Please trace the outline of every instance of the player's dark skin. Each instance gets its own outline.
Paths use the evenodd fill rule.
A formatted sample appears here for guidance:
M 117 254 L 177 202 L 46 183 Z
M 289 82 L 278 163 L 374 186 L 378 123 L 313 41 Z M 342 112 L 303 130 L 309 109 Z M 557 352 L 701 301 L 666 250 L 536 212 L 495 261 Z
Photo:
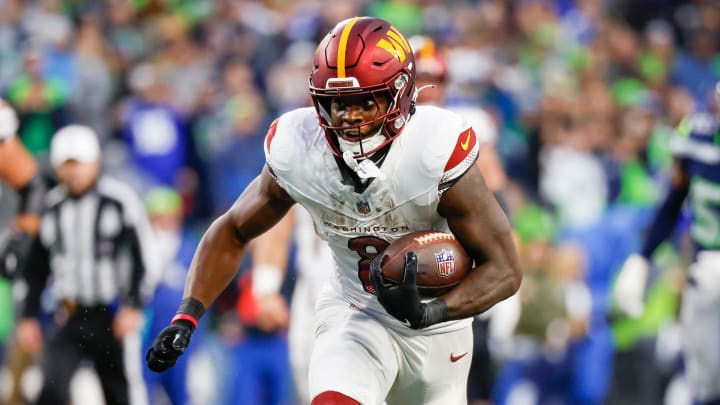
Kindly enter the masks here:
M 334 98 L 331 102 L 331 125 L 337 127 L 349 127 L 357 125 L 363 122 L 370 122 L 387 111 L 388 107 L 388 100 L 384 97 L 373 97 L 369 95 L 363 96 L 354 96 L 342 98 Z M 373 125 L 364 125 L 357 128 L 350 129 L 338 134 L 348 141 L 358 141 L 360 137 L 365 138 L 375 134 L 382 122 L 378 122 Z
M 461 179 L 442 195 L 437 212 L 446 219 L 452 232 L 479 266 L 473 269 L 463 281 L 442 297 L 446 303 L 449 320 L 469 317 L 486 310 L 496 303 L 515 293 L 519 287 L 522 276 L 509 222 L 492 194 L 488 189 L 477 166 L 473 165 Z M 250 240 L 268 230 L 284 216 L 295 202 L 277 183 L 266 166 L 256 179 L 250 184 L 229 210 L 214 221 L 204 235 L 193 259 L 186 282 L 184 296 L 198 299 L 207 309 L 231 281 L 242 260 L 245 248 Z M 369 106 L 366 98 L 345 99 L 344 108 L 339 105 L 331 106 L 332 119 L 341 122 L 345 119 L 368 121 L 388 110 L 387 103 L 377 102 Z M 362 131 L 363 135 L 374 133 L 378 126 Z

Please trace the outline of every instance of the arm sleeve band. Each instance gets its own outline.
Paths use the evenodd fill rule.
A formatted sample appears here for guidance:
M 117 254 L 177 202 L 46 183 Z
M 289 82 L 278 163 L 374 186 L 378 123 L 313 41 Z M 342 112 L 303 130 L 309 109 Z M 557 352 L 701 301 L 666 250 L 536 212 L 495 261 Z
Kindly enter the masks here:
M 176 313 L 176 315 L 170 323 L 174 323 L 177 321 L 187 321 L 193 324 L 196 329 L 198 324 L 201 317 L 202 317 L 206 310 L 203 304 L 198 300 L 192 297 L 188 297 L 183 299 Z

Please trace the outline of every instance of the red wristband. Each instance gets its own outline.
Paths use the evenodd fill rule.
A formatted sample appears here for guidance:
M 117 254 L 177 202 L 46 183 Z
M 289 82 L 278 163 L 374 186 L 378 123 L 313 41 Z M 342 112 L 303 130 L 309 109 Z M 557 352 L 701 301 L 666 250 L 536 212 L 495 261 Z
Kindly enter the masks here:
M 198 321 L 192 316 L 187 314 L 181 314 L 183 313 L 175 315 L 172 319 L 171 324 L 176 322 L 177 321 L 182 320 L 190 322 L 193 326 L 194 329 L 197 329 L 198 325 Z

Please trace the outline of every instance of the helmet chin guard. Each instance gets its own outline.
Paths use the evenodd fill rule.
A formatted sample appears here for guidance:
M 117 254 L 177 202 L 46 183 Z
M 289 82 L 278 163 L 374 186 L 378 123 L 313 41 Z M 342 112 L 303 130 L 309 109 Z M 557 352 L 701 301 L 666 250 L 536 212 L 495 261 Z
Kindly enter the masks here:
M 354 142 L 346 140 L 340 136 L 337 136 L 338 146 L 343 155 L 349 151 L 353 153 L 353 155 L 361 157 L 364 155 L 366 150 L 370 151 L 375 150 L 382 145 L 388 144 L 386 143 L 387 137 L 379 129 L 376 134 L 366 138 Z
M 407 41 L 398 30 L 385 20 L 371 17 L 356 17 L 341 22 L 329 32 L 316 49 L 309 89 L 318 116 L 319 122 L 324 131 L 329 147 L 336 156 L 340 157 L 344 154 L 340 147 L 339 132 L 358 129 L 367 125 L 373 126 L 380 125 L 379 133 L 359 141 L 358 153 L 355 158 L 365 158 L 380 150 L 390 143 L 399 135 L 414 111 L 415 87 L 415 66 L 413 53 Z M 375 98 L 384 97 L 389 101 L 386 113 L 378 115 L 369 121 L 350 126 L 337 127 L 331 124 L 330 103 L 333 98 L 367 96 Z M 375 138 L 381 134 L 385 139 Z

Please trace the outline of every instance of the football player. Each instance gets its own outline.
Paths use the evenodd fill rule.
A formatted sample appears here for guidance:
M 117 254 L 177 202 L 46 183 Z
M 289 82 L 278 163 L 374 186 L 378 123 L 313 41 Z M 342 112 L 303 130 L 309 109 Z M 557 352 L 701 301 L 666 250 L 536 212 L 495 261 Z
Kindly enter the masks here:
M 227 212 L 213 222 L 200 243 L 186 281 L 185 296 L 171 324 L 159 334 L 147 355 L 148 367 L 159 372 L 171 366 L 187 346 L 201 316 L 233 278 L 248 242 L 274 225 L 297 202 L 310 212 L 317 232 L 331 247 L 336 265 L 316 304 L 315 323 L 316 343 L 310 360 L 309 389 L 312 405 L 349 404 L 465 403 L 467 378 L 472 349 L 472 317 L 517 292 L 522 277 L 509 223 L 475 164 L 479 145 L 472 128 L 455 114 L 437 107 L 415 105 L 415 61 L 406 38 L 385 20 L 369 17 L 355 17 L 338 23 L 316 48 L 309 86 L 314 106 L 290 111 L 271 124 L 265 143 L 267 166 Z M 416 286 L 417 256 L 412 252 L 407 253 L 403 283 L 386 283 L 381 272 L 382 251 L 393 241 L 415 230 L 435 230 L 453 233 L 477 265 L 453 290 L 434 300 L 421 300 Z
M 692 215 L 690 233 L 695 253 L 695 261 L 689 268 L 686 287 L 683 293 L 683 305 L 681 316 L 686 372 L 696 404 L 720 404 L 720 309 L 720 114 L 697 113 L 689 116 L 681 122 L 670 143 L 674 156 L 674 160 L 668 194 L 658 209 L 640 253 L 631 255 L 620 270 L 614 289 L 615 299 L 620 310 L 631 316 L 640 316 L 644 309 L 643 302 L 649 269 L 649 261 L 657 247 L 670 236 L 680 215 L 683 204 L 688 199 Z M 715 89 L 717 107 L 720 108 L 720 82 Z
M 0 179 L 19 194 L 19 207 L 11 227 L 11 232 L 4 245 L 0 246 L 0 276 L 10 279 L 14 278 L 21 267 L 30 249 L 33 240 L 39 229 L 39 213 L 41 209 L 45 192 L 47 187 L 45 182 L 38 173 L 38 168 L 35 160 L 23 145 L 17 134 L 19 122 L 16 112 L 8 103 L 0 98 Z

